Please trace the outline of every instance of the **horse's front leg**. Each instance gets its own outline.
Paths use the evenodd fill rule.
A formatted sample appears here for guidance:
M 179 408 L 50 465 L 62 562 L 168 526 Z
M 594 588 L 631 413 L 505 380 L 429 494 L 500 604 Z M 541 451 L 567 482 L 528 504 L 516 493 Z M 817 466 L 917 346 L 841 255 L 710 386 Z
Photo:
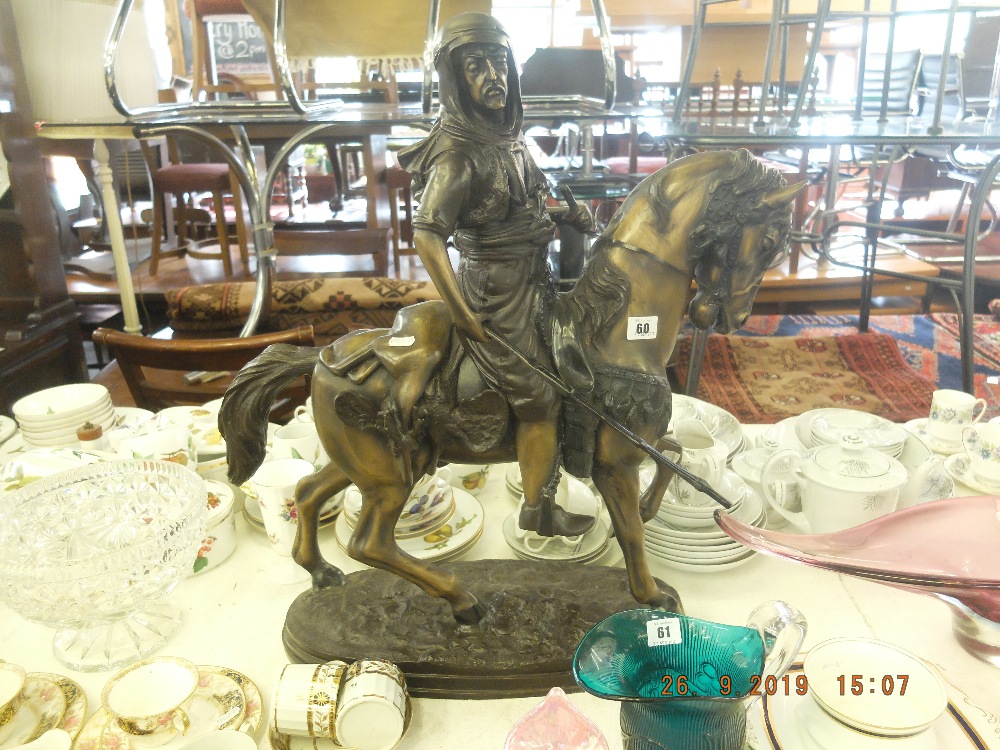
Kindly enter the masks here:
M 344 573 L 325 559 L 320 551 L 318 541 L 318 525 L 320 512 L 326 501 L 349 484 L 350 480 L 336 464 L 330 463 L 318 471 L 300 480 L 296 488 L 295 500 L 298 519 L 295 539 L 293 543 L 292 556 L 295 562 L 310 572 L 314 588 L 323 588 L 335 585 L 342 585 L 345 581 Z
M 616 535 L 623 552 L 632 595 L 641 604 L 676 612 L 682 612 L 679 596 L 675 590 L 664 591 L 660 589 L 649 570 L 645 555 L 643 523 L 639 513 L 639 490 L 638 465 L 642 454 L 615 433 L 610 435 L 605 427 L 599 434 L 592 477 L 608 508 Z
M 475 598 L 460 585 L 456 576 L 414 558 L 400 550 L 395 539 L 395 527 L 411 489 L 400 482 L 396 484 L 368 486 L 362 489 L 362 511 L 348 547 L 348 552 L 352 558 L 371 566 L 384 569 L 415 584 L 428 594 L 448 601 L 455 619 L 462 624 L 476 624 L 486 612 Z

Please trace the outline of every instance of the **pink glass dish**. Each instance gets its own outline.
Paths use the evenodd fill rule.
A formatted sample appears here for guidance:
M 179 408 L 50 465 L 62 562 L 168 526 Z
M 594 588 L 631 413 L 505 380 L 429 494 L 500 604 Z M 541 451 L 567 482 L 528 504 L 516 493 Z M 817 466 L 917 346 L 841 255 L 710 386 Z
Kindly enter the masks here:
M 1000 496 L 976 496 L 949 498 L 904 509 L 849 529 L 833 533 L 813 535 L 788 534 L 750 526 L 717 511 L 716 522 L 732 538 L 758 551 L 836 572 L 877 581 L 896 587 L 936 596 L 949 605 L 953 612 L 955 632 L 961 644 L 974 655 L 1000 667 L 1000 541 Z
M 556 687 L 551 689 L 542 702 L 517 721 L 506 739 L 504 750 L 607 750 L 609 746 L 602 732 L 582 711 L 572 704 L 562 689 Z

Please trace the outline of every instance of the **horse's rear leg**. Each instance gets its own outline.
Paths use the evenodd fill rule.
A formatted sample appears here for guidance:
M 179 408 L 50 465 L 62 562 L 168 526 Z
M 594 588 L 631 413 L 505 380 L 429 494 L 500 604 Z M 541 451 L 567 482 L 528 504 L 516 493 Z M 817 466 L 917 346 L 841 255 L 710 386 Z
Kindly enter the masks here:
M 368 487 L 362 491 L 363 501 L 361 513 L 348 547 L 349 556 L 363 563 L 386 570 L 415 584 L 432 596 L 442 598 L 449 602 L 456 620 L 465 624 L 475 624 L 483 617 L 484 611 L 475 598 L 460 585 L 456 576 L 418 560 L 402 552 L 396 543 L 394 529 L 409 494 L 409 489 L 401 484 Z
M 336 464 L 330 463 L 318 471 L 300 480 L 296 488 L 295 500 L 298 517 L 296 535 L 292 550 L 293 559 L 310 573 L 314 587 L 319 588 L 343 584 L 345 580 L 343 572 L 323 558 L 318 542 L 318 524 L 320 512 L 327 500 L 350 484 L 350 480 Z
M 680 612 L 682 607 L 675 591 L 665 592 L 660 589 L 649 570 L 643 545 L 644 532 L 638 506 L 639 490 L 638 467 L 626 459 L 622 452 L 609 445 L 609 440 L 606 432 L 598 447 L 598 456 L 594 466 L 592 477 L 608 508 L 616 535 L 623 552 L 632 595 L 640 604 Z

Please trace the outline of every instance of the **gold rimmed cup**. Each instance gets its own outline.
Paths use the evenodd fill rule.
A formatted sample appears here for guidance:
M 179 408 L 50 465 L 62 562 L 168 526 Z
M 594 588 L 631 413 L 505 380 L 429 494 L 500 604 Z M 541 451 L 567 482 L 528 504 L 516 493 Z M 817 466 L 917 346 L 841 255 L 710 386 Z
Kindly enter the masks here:
M 18 665 L 7 662 L 0 662 L 0 727 L 5 726 L 15 715 L 22 704 L 24 697 L 23 689 L 26 681 L 26 671 Z
M 129 735 L 130 744 L 135 747 L 155 747 L 166 743 L 187 732 L 190 727 L 188 711 L 199 683 L 200 676 L 197 667 L 188 660 L 177 657 L 153 657 L 135 663 L 123 669 L 110 679 L 102 693 L 102 704 L 121 730 Z

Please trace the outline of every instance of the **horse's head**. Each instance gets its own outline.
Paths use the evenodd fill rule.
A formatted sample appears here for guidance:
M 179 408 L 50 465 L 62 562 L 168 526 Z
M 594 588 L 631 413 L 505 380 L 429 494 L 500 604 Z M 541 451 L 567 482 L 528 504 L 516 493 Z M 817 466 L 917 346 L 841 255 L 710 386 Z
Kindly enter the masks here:
M 688 309 L 689 317 L 694 326 L 704 329 L 713 327 L 717 333 L 729 333 L 740 328 L 751 312 L 752 304 L 764 274 L 787 244 L 791 226 L 791 207 L 794 200 L 807 183 L 785 186 L 783 179 L 775 185 L 777 173 L 767 168 L 768 182 L 775 186 L 749 195 L 730 195 L 704 217 L 692 237 L 700 235 L 701 253 L 695 269 L 698 290 Z

